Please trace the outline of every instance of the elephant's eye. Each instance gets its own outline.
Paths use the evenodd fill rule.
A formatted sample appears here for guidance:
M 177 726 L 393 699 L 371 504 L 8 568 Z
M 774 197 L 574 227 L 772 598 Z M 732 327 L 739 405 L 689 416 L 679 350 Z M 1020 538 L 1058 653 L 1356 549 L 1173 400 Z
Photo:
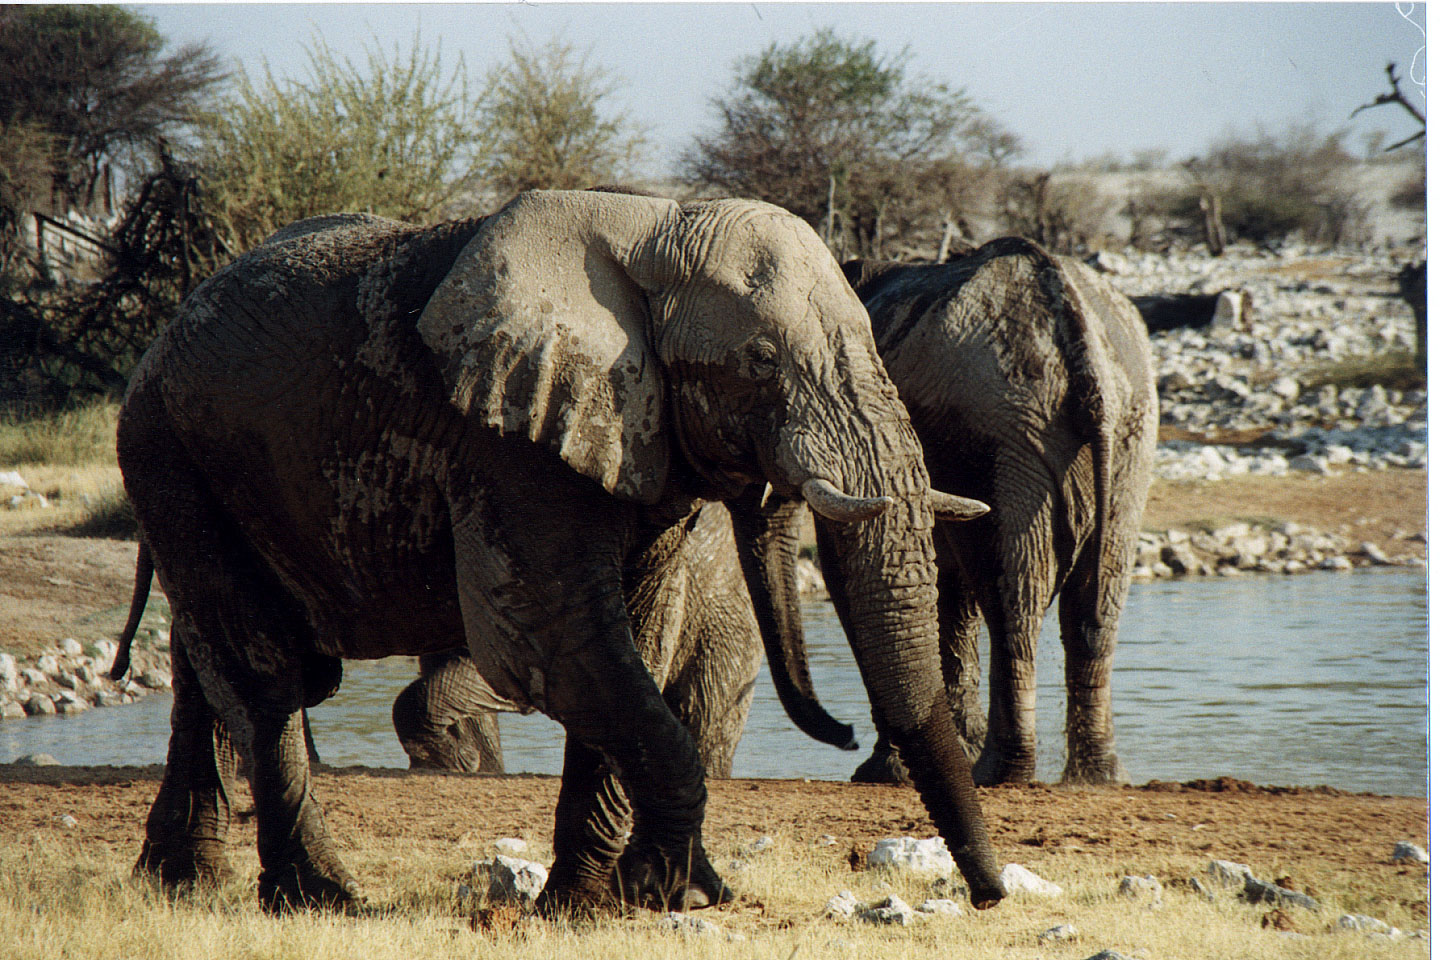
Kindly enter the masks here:
M 779 348 L 773 340 L 764 336 L 757 336 L 744 347 L 744 364 L 746 374 L 753 378 L 768 378 L 773 376 L 778 368 Z

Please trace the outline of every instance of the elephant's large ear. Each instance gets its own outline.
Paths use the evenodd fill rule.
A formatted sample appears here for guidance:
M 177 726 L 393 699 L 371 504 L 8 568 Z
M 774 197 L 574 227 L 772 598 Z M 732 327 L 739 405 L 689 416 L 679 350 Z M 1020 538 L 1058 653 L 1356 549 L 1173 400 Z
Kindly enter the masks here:
M 509 436 L 524 436 L 555 451 L 565 462 L 621 498 L 652 504 L 661 496 L 671 457 L 662 373 L 650 342 L 650 320 L 645 287 L 651 283 L 656 236 L 679 211 L 669 200 L 579 192 L 534 192 L 521 195 L 487 221 L 462 252 L 423 310 L 418 325 L 423 340 L 437 355 L 454 404 L 463 413 Z

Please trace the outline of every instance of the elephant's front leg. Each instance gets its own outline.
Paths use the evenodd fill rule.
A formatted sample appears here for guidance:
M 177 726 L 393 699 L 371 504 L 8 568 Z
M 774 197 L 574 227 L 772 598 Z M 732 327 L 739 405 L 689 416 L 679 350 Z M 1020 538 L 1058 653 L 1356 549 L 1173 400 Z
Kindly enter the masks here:
M 338 907 L 360 898 L 359 885 L 341 861 L 311 788 L 312 783 L 303 729 L 303 711 L 297 709 L 285 716 L 260 714 L 252 717 L 252 761 L 251 784 L 257 813 L 257 842 L 260 861 L 259 897 L 262 907 L 274 911 L 297 907 Z
M 135 872 L 154 876 L 167 886 L 225 882 L 234 875 L 225 850 L 231 815 L 229 790 L 235 776 L 236 756 L 227 729 L 208 706 L 186 654 L 184 636 L 186 629 L 183 619 L 176 622 L 172 658 L 173 686 L 172 727 L 164 778 L 146 821 L 145 838 Z
M 565 727 L 567 740 L 609 760 L 633 809 L 634 829 L 618 864 L 620 893 L 629 903 L 673 909 L 711 905 L 731 896 L 705 856 L 700 837 L 706 798 L 703 767 L 691 737 L 664 701 L 637 648 L 622 587 L 623 559 L 638 526 L 631 511 L 615 504 L 591 485 L 577 483 L 554 487 L 495 487 L 483 507 L 451 511 L 464 518 L 454 526 L 457 577 L 467 637 L 481 675 L 506 699 L 534 704 Z M 577 859 L 587 845 L 570 835 L 558 838 L 555 875 L 547 889 L 547 903 L 604 901 L 595 886 L 595 870 L 607 853 L 588 864 Z M 595 763 L 566 767 L 566 797 L 593 795 L 598 787 Z M 575 818 L 567 803 L 566 824 Z

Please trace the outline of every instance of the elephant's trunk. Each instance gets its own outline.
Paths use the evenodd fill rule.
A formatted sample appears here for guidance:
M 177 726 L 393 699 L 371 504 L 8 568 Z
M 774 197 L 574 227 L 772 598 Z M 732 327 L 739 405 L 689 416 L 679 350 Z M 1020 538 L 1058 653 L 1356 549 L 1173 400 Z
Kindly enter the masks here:
M 848 470 L 846 490 L 854 496 L 893 496 L 897 504 L 873 520 L 851 523 L 817 519 L 822 561 L 837 612 L 846 629 L 874 710 L 875 721 L 896 744 L 926 807 L 970 886 L 971 903 L 983 909 L 1003 898 L 1004 892 L 965 754 L 956 733 L 940 668 L 936 579 L 928 476 L 920 459 L 918 443 L 910 445 L 899 434 L 877 448 L 892 453 L 883 469 L 868 477 Z M 907 421 L 890 425 L 913 437 Z

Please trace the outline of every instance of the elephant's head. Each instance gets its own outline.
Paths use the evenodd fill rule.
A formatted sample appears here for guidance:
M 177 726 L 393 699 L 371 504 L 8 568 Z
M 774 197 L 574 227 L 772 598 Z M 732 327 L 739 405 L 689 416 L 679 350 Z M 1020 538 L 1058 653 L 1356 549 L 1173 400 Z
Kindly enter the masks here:
M 680 204 L 655 198 L 589 193 L 523 193 L 484 224 L 425 307 L 418 324 L 424 341 L 439 356 L 452 402 L 462 413 L 503 433 L 530 438 L 621 499 L 653 505 L 682 483 L 710 499 L 731 499 L 769 483 L 780 496 L 803 496 L 823 520 L 836 561 L 845 567 L 846 596 L 840 599 L 870 698 L 892 732 L 927 806 L 969 881 L 974 902 L 988 905 L 1004 895 L 941 681 L 937 631 L 932 495 L 919 444 L 903 406 L 879 362 L 866 312 L 818 236 L 799 219 L 770 204 L 724 200 Z

